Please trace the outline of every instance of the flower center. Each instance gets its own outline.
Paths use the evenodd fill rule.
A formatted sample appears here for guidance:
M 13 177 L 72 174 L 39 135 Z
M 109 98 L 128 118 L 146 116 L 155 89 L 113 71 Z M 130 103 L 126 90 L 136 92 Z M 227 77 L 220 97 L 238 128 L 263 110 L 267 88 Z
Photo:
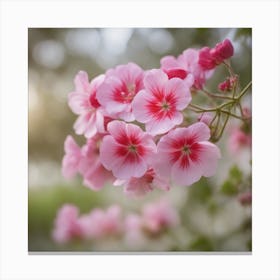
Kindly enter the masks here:
M 137 153 L 137 149 L 136 145 L 132 144 L 131 143 L 128 147 L 129 152 L 133 153 Z
M 120 89 L 119 93 L 116 94 L 115 98 L 118 102 L 125 103 L 131 103 L 136 93 L 136 84 L 132 83 L 127 83 L 129 84 L 123 84 L 122 88 Z
M 165 111 L 169 111 L 170 107 L 170 104 L 165 101 L 161 104 L 162 109 Z
M 94 108 L 98 108 L 100 105 L 100 104 L 97 99 L 96 96 L 95 92 L 94 94 L 93 92 L 90 96 L 89 101 L 92 107 Z
M 185 155 L 190 155 L 191 151 L 189 146 L 188 145 L 184 145 L 181 150 L 184 156 Z

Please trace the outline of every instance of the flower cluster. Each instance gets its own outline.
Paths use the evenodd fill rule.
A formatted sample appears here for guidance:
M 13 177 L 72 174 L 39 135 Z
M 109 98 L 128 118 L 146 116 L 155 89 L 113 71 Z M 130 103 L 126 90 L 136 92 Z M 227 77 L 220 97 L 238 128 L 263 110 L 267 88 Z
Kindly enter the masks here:
M 167 200 L 162 199 L 158 201 L 144 205 L 140 213 L 131 213 L 125 216 L 122 212 L 120 207 L 116 205 L 112 205 L 108 209 L 104 210 L 97 208 L 86 214 L 79 215 L 79 211 L 77 207 L 71 204 L 65 204 L 58 210 L 53 229 L 52 236 L 55 242 L 63 244 L 76 240 L 98 241 L 107 237 L 120 238 L 123 238 L 129 245 L 143 238 L 156 235 L 160 235 L 170 228 L 179 225 L 179 217 L 177 211 L 171 206 Z
M 153 69 L 145 71 L 135 63 L 120 65 L 89 81 L 87 73 L 80 71 L 75 78 L 75 90 L 69 94 L 68 99 L 69 106 L 78 117 L 74 125 L 75 134 L 86 136 L 86 143 L 83 147 L 79 147 L 71 136 L 66 137 L 62 170 L 65 177 L 70 179 L 77 173 L 82 175 L 85 185 L 95 190 L 99 190 L 108 182 L 118 186 L 123 186 L 126 194 L 133 195 L 142 195 L 156 188 L 164 190 L 169 190 L 172 183 L 182 186 L 188 186 L 196 182 L 203 176 L 214 176 L 220 154 L 219 148 L 210 141 L 211 133 L 209 126 L 202 121 L 192 122 L 186 119 L 188 115 L 193 92 L 203 88 L 206 82 L 213 74 L 216 66 L 220 64 L 233 55 L 233 47 L 230 41 L 226 39 L 211 49 L 207 47 L 200 49 L 186 49 L 179 57 L 168 56 L 161 58 L 161 69 Z

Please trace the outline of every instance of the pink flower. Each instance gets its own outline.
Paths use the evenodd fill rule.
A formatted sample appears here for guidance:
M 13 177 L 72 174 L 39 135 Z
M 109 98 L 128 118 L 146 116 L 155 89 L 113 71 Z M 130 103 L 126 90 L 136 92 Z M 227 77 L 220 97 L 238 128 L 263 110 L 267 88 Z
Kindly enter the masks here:
M 142 217 L 138 215 L 134 214 L 130 214 L 128 215 L 127 215 L 124 222 L 124 226 L 125 240 L 128 245 L 134 247 L 142 243 L 143 243 L 144 239 L 143 232 L 143 224 Z
M 206 80 L 210 78 L 213 74 L 215 70 L 203 69 L 199 63 L 199 50 L 195 49 L 186 49 L 178 58 L 178 59 L 183 66 L 184 64 L 188 72 L 192 74 L 194 78 L 194 88 L 199 89 L 201 89 L 206 82 Z
M 233 154 L 235 154 L 241 150 L 242 148 L 246 148 L 251 147 L 251 141 L 252 143 L 251 135 L 244 132 L 238 127 L 236 127 L 231 129 L 229 137 L 229 144 L 228 142 L 230 152 Z
M 129 179 L 123 180 L 121 180 L 117 179 L 114 183 L 114 185 L 119 186 L 123 185 L 124 187 L 124 192 L 129 196 L 142 196 L 151 191 L 155 188 L 158 188 L 164 190 L 169 190 L 170 188 L 168 181 L 164 178 L 159 177 L 154 171 L 151 167 L 143 176 L 139 178 L 133 177 Z
M 219 90 L 223 92 L 227 91 L 231 91 L 233 87 L 236 82 L 236 77 L 230 77 L 228 78 L 223 82 L 218 85 Z
M 218 43 L 215 47 L 212 52 L 213 57 L 216 59 L 216 63 L 219 64 L 223 62 L 226 59 L 230 58 L 234 53 L 234 49 L 232 44 L 230 40 L 228 39 L 226 39 L 222 42 Z
M 114 178 L 111 172 L 104 168 L 100 161 L 99 154 L 99 145 L 102 138 L 99 134 L 94 137 L 90 139 L 88 139 L 86 144 L 81 148 L 79 147 L 71 136 L 68 136 L 65 141 L 65 154 L 63 158 L 62 165 L 62 173 L 65 178 L 71 178 L 78 173 L 82 175 L 84 180 L 84 185 L 94 190 L 98 190 L 104 187 L 105 183 L 109 182 L 113 182 Z
M 241 205 L 245 206 L 247 205 L 251 205 L 252 203 L 252 193 L 253 192 L 249 191 L 247 192 L 246 192 L 239 194 L 237 198 Z
M 119 206 L 114 205 L 110 207 L 105 211 L 97 208 L 92 211 L 89 214 L 81 216 L 79 221 L 85 238 L 89 239 L 96 238 L 102 238 L 107 236 L 118 235 L 122 230 L 121 210 Z
M 64 143 L 64 146 L 65 154 L 63 158 L 62 165 L 62 173 L 65 178 L 69 179 L 75 176 L 79 169 L 80 159 L 81 161 L 81 152 L 80 148 L 76 143 L 74 139 L 69 135 L 66 139 Z
M 133 110 L 136 120 L 146 124 L 146 131 L 152 135 L 162 134 L 168 131 L 177 125 L 181 124 L 183 120 L 183 116 L 180 111 L 186 108 L 191 100 L 190 88 L 191 84 L 178 78 L 173 78 L 169 80 L 167 75 L 162 70 L 152 70 L 147 73 L 144 79 L 145 90 L 140 91 L 138 95 L 135 98 L 132 104 Z
M 172 56 L 167 56 L 162 58 L 160 62 L 161 64 L 161 69 L 167 74 L 169 78 L 176 77 L 183 79 L 185 79 L 192 75 L 194 79 L 193 82 L 193 87 L 200 90 L 205 83 L 207 79 L 211 77 L 213 73 L 213 70 L 210 71 L 201 67 L 199 63 L 199 50 L 193 49 L 186 49 L 183 53 L 176 58 Z
M 133 63 L 129 63 L 126 65 L 122 65 L 118 66 L 114 69 L 107 71 L 105 80 L 103 84 L 98 88 L 97 93 L 97 100 L 102 106 L 105 110 L 108 115 L 113 118 L 120 118 L 126 121 L 132 121 L 135 119 L 132 113 L 131 107 L 131 103 L 134 98 L 137 94 L 143 87 L 143 79 L 144 71 L 137 65 Z
M 214 48 L 210 49 L 209 47 L 205 47 L 200 50 L 199 55 L 199 60 L 198 62 L 201 67 L 206 70 L 210 70 L 214 68 L 218 65 L 222 63 L 224 60 L 229 58 L 233 55 L 234 51 L 234 49 L 232 43 L 227 39 L 226 39 L 222 42 L 217 44 Z
M 142 216 L 144 228 L 150 232 L 156 234 L 167 228 L 177 226 L 179 223 L 179 217 L 176 210 L 165 200 L 161 200 L 157 202 L 145 205 L 143 209 L 143 216 Z
M 138 126 L 131 124 L 127 124 L 124 122 L 115 120 L 109 123 L 108 126 L 108 132 L 111 134 L 104 137 L 100 147 L 100 160 L 106 169 L 111 170 L 117 179 L 128 179 L 132 177 L 142 177 L 149 168 L 149 164 L 156 153 L 156 146 L 151 136 L 143 132 Z
M 155 159 L 154 166 L 155 171 L 161 176 L 170 176 L 177 185 L 188 186 L 199 180 L 203 176 L 208 177 L 214 175 L 216 169 L 218 157 L 220 159 L 220 152 L 217 146 L 207 141 L 210 137 L 210 131 L 207 125 L 202 122 L 198 122 L 186 128 L 177 128 L 161 138 L 158 144 L 158 154 Z
M 93 137 L 97 132 L 104 133 L 104 119 L 102 111 L 99 103 L 96 98 L 96 92 L 98 88 L 102 83 L 104 79 L 104 75 L 100 75 L 94 79 L 89 83 L 88 76 L 86 72 L 80 71 L 75 78 L 75 91 L 69 94 L 68 98 L 68 102 L 70 107 L 74 113 L 80 115 L 74 125 L 75 132 L 78 134 L 84 134 L 88 138 Z
M 65 204 L 64 206 L 59 209 L 55 220 L 55 226 L 52 235 L 54 240 L 59 243 L 66 243 L 73 239 L 74 238 L 78 238 L 82 236 L 82 230 L 79 224 L 78 219 L 78 209 L 74 206 L 70 204 Z
M 206 70 L 210 70 L 216 67 L 217 66 L 216 61 L 211 52 L 211 49 L 209 47 L 205 47 L 201 49 L 199 53 L 199 63 L 202 68 Z
M 84 180 L 84 185 L 94 190 L 99 190 L 104 187 L 105 184 L 109 182 L 113 182 L 114 178 L 111 172 L 104 168 L 105 167 L 101 164 L 99 152 L 99 146 L 102 139 L 101 135 L 96 135 L 95 137 L 88 140 L 86 145 L 83 146 L 81 150 L 81 158 L 79 166 L 79 173 L 83 176 Z
M 176 77 L 181 79 L 185 79 L 187 77 L 188 73 L 184 67 L 184 66 L 180 64 L 180 63 L 175 57 L 171 56 L 166 56 L 162 58 L 160 62 L 161 64 L 161 69 L 167 74 L 169 79 Z

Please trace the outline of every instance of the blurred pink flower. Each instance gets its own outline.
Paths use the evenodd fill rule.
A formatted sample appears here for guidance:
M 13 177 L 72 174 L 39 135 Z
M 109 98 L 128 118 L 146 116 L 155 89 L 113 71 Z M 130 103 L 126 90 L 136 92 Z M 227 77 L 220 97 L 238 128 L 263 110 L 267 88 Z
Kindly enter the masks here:
M 172 179 L 177 185 L 188 186 L 199 180 L 203 176 L 209 177 L 215 174 L 218 159 L 220 158 L 220 151 L 217 146 L 207 141 L 210 137 L 210 131 L 207 125 L 202 122 L 198 122 L 186 128 L 177 128 L 161 138 L 158 144 L 158 154 L 154 162 L 154 169 L 161 176 L 171 176 Z
M 104 187 L 105 183 L 111 183 L 115 179 L 111 172 L 109 171 L 101 164 L 99 152 L 99 146 L 102 139 L 102 135 L 96 135 L 94 138 L 88 139 L 87 144 L 82 147 L 81 152 L 81 158 L 79 167 L 79 171 L 83 177 L 84 181 L 83 180 L 84 185 L 94 190 L 98 190 Z
M 56 242 L 61 243 L 66 243 L 75 238 L 80 238 L 82 235 L 82 229 L 78 221 L 78 215 L 79 211 L 78 211 L 77 207 L 74 206 L 70 204 L 66 204 L 58 210 L 57 215 L 55 220 L 54 229 L 52 233 L 53 238 Z
M 86 138 L 93 137 L 97 132 L 104 133 L 104 119 L 103 115 L 102 110 L 99 103 L 96 98 L 96 92 L 98 88 L 102 83 L 104 79 L 105 75 L 100 75 L 94 79 L 89 83 L 87 72 L 81 71 L 75 76 L 75 91 L 70 93 L 68 96 L 68 102 L 69 106 L 75 114 L 80 115 L 74 125 L 75 132 L 80 135 L 80 134 L 84 134 Z
M 140 215 L 134 214 L 130 214 L 126 216 L 124 223 L 124 227 L 125 241 L 131 246 L 136 246 L 143 241 L 144 236 L 143 235 L 143 223 L 142 218 Z
M 238 201 L 239 201 L 241 205 L 245 206 L 247 205 L 251 205 L 252 203 L 252 192 L 250 191 L 246 192 L 245 192 L 238 195 Z
M 111 170 L 117 179 L 128 179 L 132 177 L 142 177 L 148 169 L 149 164 L 156 153 L 156 146 L 151 136 L 143 132 L 140 127 L 120 121 L 115 120 L 108 124 L 108 132 L 111 134 L 104 137 L 100 147 L 100 160 L 106 169 Z
M 179 223 L 179 217 L 177 211 L 171 206 L 167 200 L 161 200 L 155 203 L 152 203 L 145 205 L 142 211 L 143 227 L 150 232 L 156 234 L 167 228 L 177 226 Z
M 83 180 L 84 185 L 94 190 L 98 190 L 104 187 L 105 183 L 109 182 L 113 182 L 114 178 L 111 172 L 104 168 L 100 161 L 99 154 L 99 143 L 103 137 L 99 134 L 94 137 L 90 139 L 87 139 L 87 143 L 81 148 L 79 147 L 71 136 L 68 136 L 65 141 L 65 154 L 63 158 L 62 165 L 62 173 L 65 178 L 71 178 L 78 173 L 83 176 Z
M 229 150 L 232 154 L 236 154 L 238 152 L 243 148 L 247 148 L 251 147 L 252 138 L 250 134 L 247 134 L 244 132 L 238 127 L 234 127 L 230 130 L 229 135 L 229 139 L 228 144 Z
M 80 217 L 79 222 L 81 226 L 83 234 L 86 239 L 90 239 L 103 238 L 107 236 L 111 236 L 120 234 L 123 229 L 123 224 L 121 215 L 121 211 L 120 207 L 116 205 L 112 205 L 106 210 L 104 210 L 97 208 L 93 210 L 88 214 L 84 215 Z
M 117 179 L 114 183 L 115 186 L 124 186 L 124 192 L 129 196 L 142 196 L 153 190 L 154 188 L 158 188 L 164 190 L 169 190 L 170 188 L 168 180 L 164 178 L 159 177 L 154 171 L 154 170 L 150 168 L 142 177 L 138 178 L 133 177 L 129 179 L 123 180 Z
M 126 65 L 118 65 L 115 69 L 111 69 L 106 72 L 106 77 L 103 84 L 98 88 L 97 93 L 97 100 L 102 106 L 105 110 L 108 115 L 113 118 L 118 118 L 122 119 L 126 121 L 132 121 L 135 119 L 131 109 L 131 103 L 134 98 L 143 87 L 143 79 L 144 71 L 137 65 L 133 63 L 129 63 Z
M 180 111 L 186 108 L 191 100 L 190 88 L 192 84 L 177 78 L 173 78 L 169 80 L 167 75 L 162 70 L 151 70 L 146 75 L 144 79 L 145 90 L 140 91 L 138 95 L 135 98 L 132 104 L 133 112 L 137 121 L 141 122 L 146 124 L 146 130 L 149 134 L 154 135 L 165 133 L 175 126 L 181 124 L 183 120 L 183 116 Z
M 69 134 L 66 139 L 64 143 L 64 148 L 65 154 L 62 161 L 62 173 L 65 178 L 69 179 L 75 176 L 79 169 L 79 166 L 81 158 L 81 151 L 80 147 L 76 144 L 75 140 Z

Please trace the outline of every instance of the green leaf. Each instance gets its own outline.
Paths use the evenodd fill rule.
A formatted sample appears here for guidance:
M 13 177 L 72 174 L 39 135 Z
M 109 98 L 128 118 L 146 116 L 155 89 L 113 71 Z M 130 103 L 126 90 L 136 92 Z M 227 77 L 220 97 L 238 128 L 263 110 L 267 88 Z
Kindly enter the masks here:
M 221 188 L 221 192 L 222 192 L 227 195 L 236 195 L 238 193 L 238 189 L 237 185 L 232 182 L 233 181 L 226 180 L 223 184 Z
M 237 184 L 241 183 L 241 182 L 243 178 L 243 174 L 239 168 L 235 165 L 233 166 L 232 166 L 229 172 L 229 180 L 233 183 Z

